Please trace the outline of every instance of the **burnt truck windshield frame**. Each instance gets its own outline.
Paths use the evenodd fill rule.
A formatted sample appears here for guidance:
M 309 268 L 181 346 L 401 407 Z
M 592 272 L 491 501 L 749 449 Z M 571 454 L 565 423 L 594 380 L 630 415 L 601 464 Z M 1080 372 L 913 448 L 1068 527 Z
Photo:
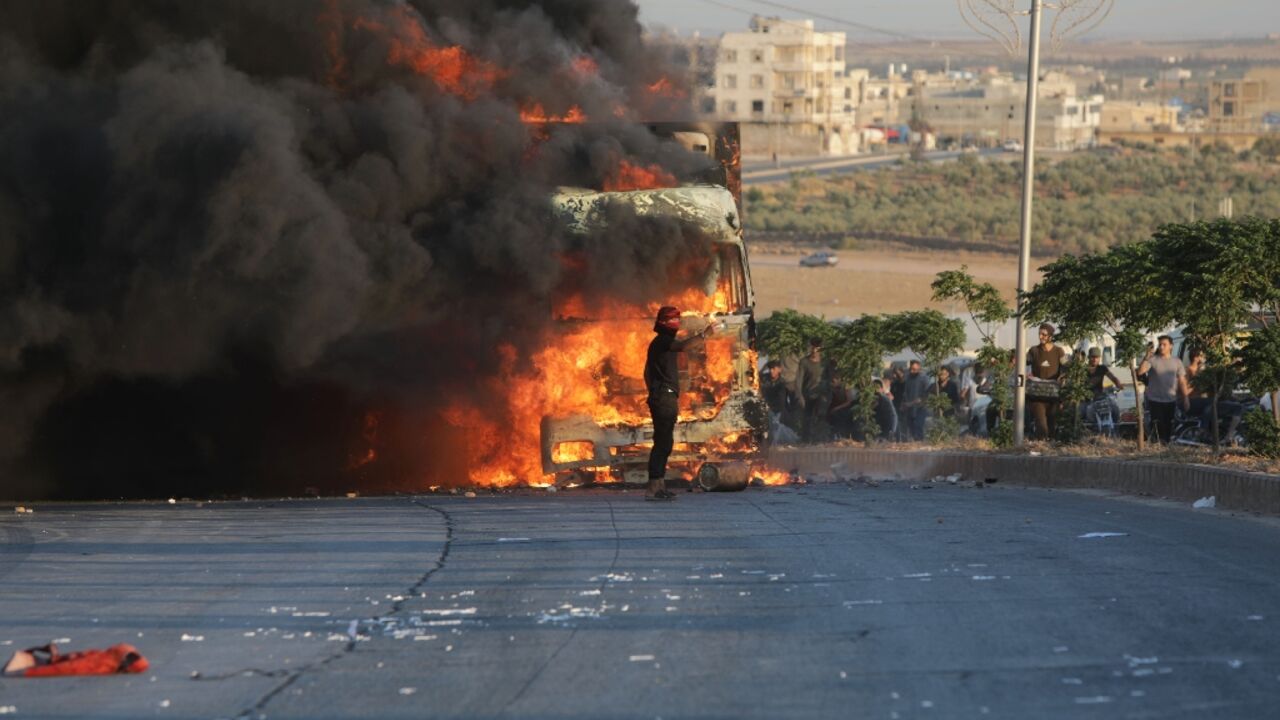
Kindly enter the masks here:
M 708 132 L 709 143 L 726 161 L 718 183 L 622 192 L 606 192 L 564 187 L 550 200 L 553 210 L 573 233 L 608 232 L 606 207 L 622 202 L 638 216 L 672 217 L 706 235 L 714 247 L 713 258 L 700 291 L 713 300 L 713 311 L 686 311 L 682 317 L 682 330 L 695 333 L 710 323 L 715 329 L 703 344 L 682 353 L 680 412 L 670 466 L 692 468 L 695 463 L 748 457 L 755 452 L 766 425 L 755 369 L 754 334 L 754 297 L 740 215 L 737 179 L 736 126 L 730 143 L 725 143 L 723 134 Z M 563 417 L 544 416 L 540 422 L 542 470 L 549 475 L 570 472 L 620 472 L 623 480 L 641 482 L 653 434 L 652 421 L 601 423 L 586 414 Z M 644 386 L 641 378 L 612 378 L 608 387 L 617 388 L 618 400 L 643 407 Z M 583 323 L 616 323 L 647 329 L 653 318 L 639 315 L 627 319 L 565 318 L 566 331 Z M 713 361 L 723 374 L 713 378 L 706 368 Z

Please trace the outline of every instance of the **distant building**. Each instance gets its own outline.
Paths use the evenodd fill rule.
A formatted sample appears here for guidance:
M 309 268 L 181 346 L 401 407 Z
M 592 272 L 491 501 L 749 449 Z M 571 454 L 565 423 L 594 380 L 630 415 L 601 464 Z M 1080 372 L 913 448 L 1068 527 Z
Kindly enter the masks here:
M 1208 128 L 1210 132 L 1221 133 L 1242 133 L 1254 132 L 1260 129 L 1266 101 L 1266 80 L 1241 78 L 1218 78 L 1211 82 L 1208 112 Z
M 937 91 L 925 88 L 914 105 L 917 118 L 929 126 L 942 142 L 957 142 L 993 145 L 1009 140 L 1024 141 L 1026 83 L 1005 75 L 984 78 L 981 84 L 972 87 Z M 1073 81 L 1049 74 L 1041 84 L 1037 103 L 1036 142 L 1037 147 L 1067 150 L 1093 146 L 1101 116 L 1103 99 L 1101 95 L 1077 97 Z
M 1263 82 L 1263 96 L 1260 106 L 1260 112 L 1264 117 L 1269 114 L 1280 113 L 1280 67 L 1274 66 L 1260 66 L 1249 69 L 1245 74 L 1245 80 Z
M 715 86 L 710 95 L 714 102 L 713 113 L 716 119 L 741 122 L 743 153 L 762 155 L 789 155 L 846 154 L 859 150 L 855 124 L 855 90 L 845 74 L 845 33 L 815 31 L 813 21 L 755 17 L 748 32 L 725 33 L 720 40 L 715 73 Z
M 1175 132 L 1183 129 L 1179 121 L 1180 106 L 1171 104 L 1160 104 L 1152 102 L 1139 102 L 1104 100 L 1099 126 L 1099 131 L 1110 132 Z

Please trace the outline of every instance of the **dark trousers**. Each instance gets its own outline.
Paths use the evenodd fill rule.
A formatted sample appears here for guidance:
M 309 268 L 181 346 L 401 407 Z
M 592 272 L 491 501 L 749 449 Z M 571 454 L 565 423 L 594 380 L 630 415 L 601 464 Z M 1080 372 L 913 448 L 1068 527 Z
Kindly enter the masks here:
M 1054 400 L 1028 399 L 1027 405 L 1034 422 L 1038 438 L 1044 440 L 1053 440 L 1056 436 L 1056 426 L 1058 401 Z
M 802 422 L 801 439 L 805 442 L 822 442 L 826 440 L 828 432 L 827 416 L 831 401 L 830 397 L 824 396 L 805 398 L 804 414 Z
M 924 441 L 925 429 L 928 412 L 927 408 L 922 405 L 908 405 L 905 409 L 908 430 L 904 439 L 918 441 Z
M 678 412 L 677 393 L 663 391 L 649 397 L 648 404 L 654 426 L 653 444 L 648 461 L 648 478 L 651 480 L 664 478 L 666 473 L 666 465 L 674 444 L 674 428 L 677 421 Z
M 1148 400 L 1148 407 L 1151 417 L 1152 427 L 1160 442 L 1167 444 L 1171 440 L 1172 425 L 1175 413 L 1176 402 L 1168 402 L 1152 401 Z

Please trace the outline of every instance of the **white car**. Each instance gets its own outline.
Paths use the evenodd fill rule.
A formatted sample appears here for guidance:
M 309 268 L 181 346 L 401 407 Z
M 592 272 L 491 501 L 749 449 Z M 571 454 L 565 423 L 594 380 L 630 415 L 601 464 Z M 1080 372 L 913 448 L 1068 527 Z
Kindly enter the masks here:
M 1006 140 L 1002 145 L 1002 149 L 1007 152 L 1021 152 L 1025 149 L 1021 142 L 1014 140 Z
M 799 264 L 804 267 L 827 267 L 836 265 L 838 262 L 838 256 L 834 253 L 827 251 L 820 251 L 807 256 L 800 260 Z

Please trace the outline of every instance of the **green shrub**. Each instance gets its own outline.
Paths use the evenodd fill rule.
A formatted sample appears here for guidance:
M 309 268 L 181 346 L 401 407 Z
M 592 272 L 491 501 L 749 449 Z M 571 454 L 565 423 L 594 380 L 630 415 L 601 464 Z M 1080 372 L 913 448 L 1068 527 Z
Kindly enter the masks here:
M 1251 454 L 1274 459 L 1280 458 L 1280 425 L 1277 425 L 1271 413 L 1261 408 L 1256 408 L 1245 415 L 1241 431 L 1249 450 Z

